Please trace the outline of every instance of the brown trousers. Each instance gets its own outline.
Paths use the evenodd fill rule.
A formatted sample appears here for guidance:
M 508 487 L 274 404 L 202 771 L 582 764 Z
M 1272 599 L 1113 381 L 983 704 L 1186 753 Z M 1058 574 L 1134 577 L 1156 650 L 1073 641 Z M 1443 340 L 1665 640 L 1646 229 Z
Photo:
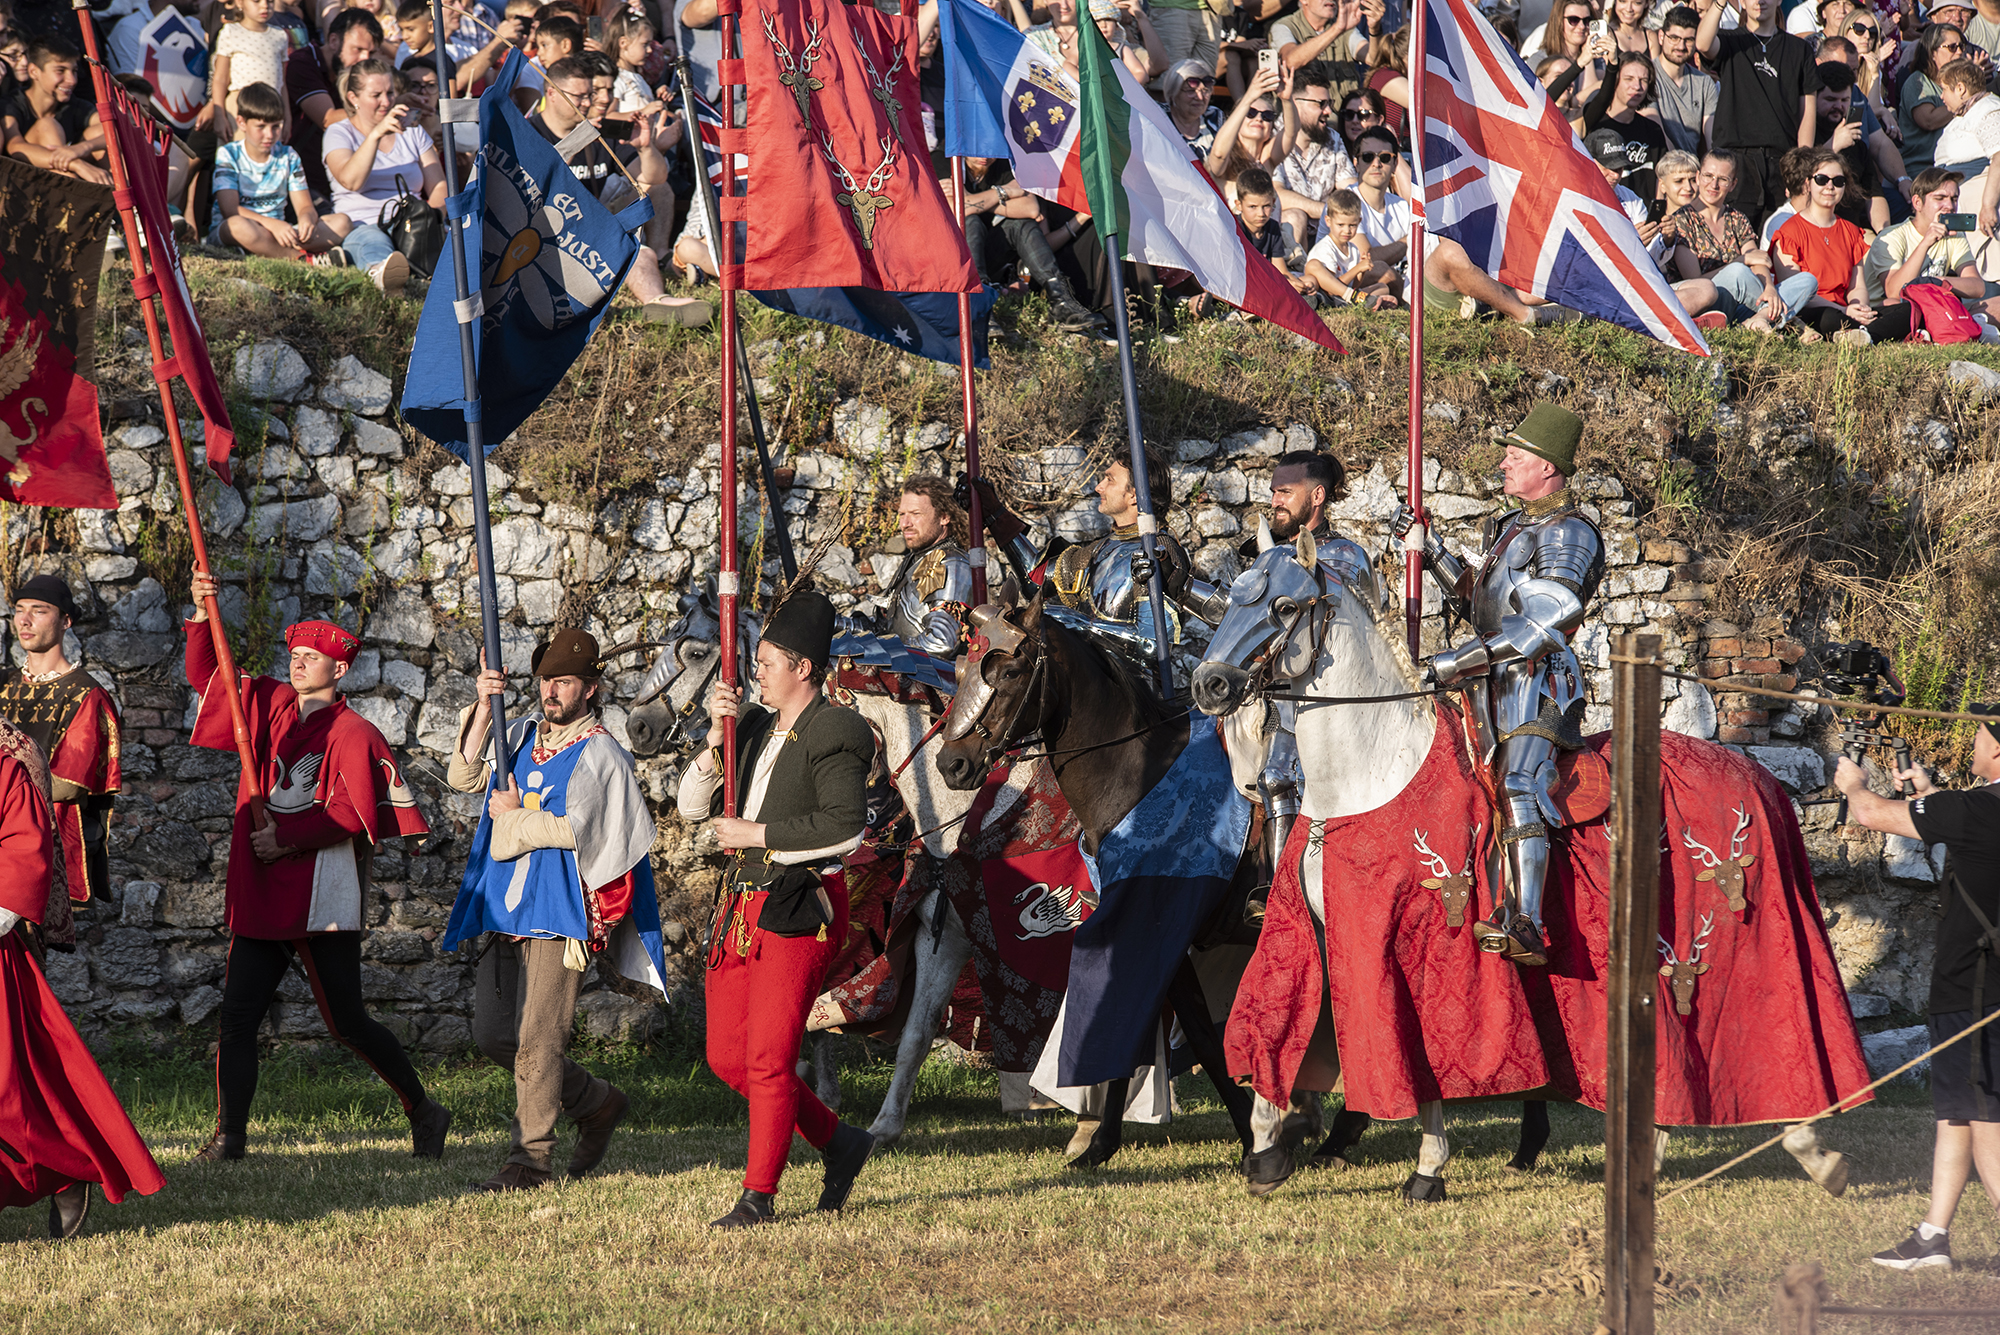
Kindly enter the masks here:
M 516 1110 L 512 1123 L 513 1145 L 507 1162 L 550 1170 L 558 1112 L 580 1120 L 598 1111 L 612 1087 L 566 1056 L 584 974 L 563 967 L 564 940 L 535 938 L 518 940 L 495 934 L 478 965 L 473 1026 L 474 1041 L 491 1061 L 515 1074 Z

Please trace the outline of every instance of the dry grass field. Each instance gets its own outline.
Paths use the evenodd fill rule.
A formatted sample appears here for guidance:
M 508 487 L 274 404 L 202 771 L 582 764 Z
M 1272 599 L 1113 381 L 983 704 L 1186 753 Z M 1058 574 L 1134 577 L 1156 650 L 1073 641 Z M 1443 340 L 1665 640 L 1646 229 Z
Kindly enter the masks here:
M 1000 1116 L 992 1076 L 931 1062 L 904 1143 L 869 1164 L 843 1217 L 813 1217 L 818 1159 L 800 1143 L 780 1197 L 781 1222 L 744 1236 L 704 1228 L 732 1202 L 743 1162 L 743 1107 L 686 1054 L 591 1058 L 633 1095 L 634 1112 L 597 1177 L 528 1195 L 484 1198 L 464 1191 L 502 1159 L 510 1087 L 474 1063 L 437 1068 L 436 1089 L 459 1116 L 443 1163 L 416 1162 L 388 1092 L 346 1057 L 268 1062 L 247 1161 L 213 1168 L 188 1162 L 214 1115 L 207 1070 L 194 1058 L 114 1062 L 116 1084 L 168 1172 L 162 1193 L 94 1209 L 87 1237 L 59 1248 L 44 1240 L 41 1210 L 0 1215 L 0 1330 L 157 1332 L 860 1331 L 1590 1331 L 1598 1304 L 1577 1289 L 1566 1231 L 1601 1223 L 1602 1117 L 1558 1108 L 1550 1151 L 1535 1175 L 1509 1174 L 1513 1110 L 1504 1104 L 1455 1110 L 1449 1202 L 1412 1207 L 1394 1195 L 1417 1150 L 1414 1123 L 1372 1130 L 1352 1172 L 1305 1172 L 1263 1201 L 1243 1192 L 1224 1115 L 1199 1101 L 1169 1128 L 1136 1128 L 1114 1164 L 1090 1175 L 1067 1171 L 1060 1153 L 1068 1128 Z M 1976 1188 L 1953 1235 L 1964 1270 L 1903 1277 L 1868 1264 L 1866 1253 L 1899 1239 L 1921 1212 L 1928 1171 L 1928 1099 L 1907 1091 L 1834 1123 L 1826 1139 L 1857 1159 L 1856 1182 L 1842 1201 L 1824 1197 L 1776 1150 L 1663 1209 L 1661 1255 L 1679 1295 L 1660 1307 L 1660 1330 L 1680 1334 L 1769 1330 L 1770 1284 L 1790 1262 L 1824 1261 L 1838 1302 L 1867 1305 L 2000 1306 L 2000 1227 Z M 1761 1138 L 1750 1128 L 1677 1135 L 1669 1152 L 1663 1191 Z M 1995 1330 L 1994 1320 L 1901 1322 L 1829 1317 L 1833 1332 Z M 886 1084 L 886 1067 L 866 1062 L 848 1072 L 849 1116 L 871 1115 Z

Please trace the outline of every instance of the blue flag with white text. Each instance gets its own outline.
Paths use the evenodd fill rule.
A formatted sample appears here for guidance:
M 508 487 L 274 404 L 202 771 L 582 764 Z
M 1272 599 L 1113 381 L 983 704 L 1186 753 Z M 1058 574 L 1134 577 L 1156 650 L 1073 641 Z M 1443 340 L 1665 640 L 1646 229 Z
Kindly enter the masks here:
M 777 310 L 846 328 L 908 352 L 955 366 L 960 363 L 956 293 L 894 293 L 858 287 L 754 291 L 757 300 Z M 969 296 L 974 366 L 988 369 L 988 322 L 998 294 L 989 286 Z
M 456 301 L 449 254 L 441 256 L 423 309 L 409 364 L 400 413 L 416 428 L 469 463 L 467 422 L 483 416 L 484 446 L 489 452 L 516 430 L 554 390 L 602 320 L 638 252 L 632 233 L 652 218 L 651 205 L 642 195 L 615 215 L 579 182 L 555 149 L 520 113 L 509 96 L 525 62 L 512 51 L 498 77 L 479 99 L 479 161 L 471 181 L 445 206 L 453 235 L 462 238 L 471 295 L 463 312 Z M 462 317 L 474 324 L 478 398 L 466 400 L 458 327 Z

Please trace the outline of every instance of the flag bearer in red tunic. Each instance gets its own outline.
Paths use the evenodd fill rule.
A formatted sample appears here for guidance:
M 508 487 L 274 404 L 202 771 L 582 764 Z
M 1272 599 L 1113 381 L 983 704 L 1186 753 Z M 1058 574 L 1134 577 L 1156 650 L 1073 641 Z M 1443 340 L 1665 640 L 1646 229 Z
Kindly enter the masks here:
M 0 1141 L 0 1207 L 26 1206 L 48 1198 L 50 1236 L 66 1240 L 82 1229 L 93 1182 L 116 1204 L 130 1190 L 149 1195 L 165 1184 L 161 1172 L 48 985 L 38 963 L 41 925 L 53 906 L 67 918 L 69 900 L 55 849 L 47 766 L 34 742 L 0 719 Z
M 819 1210 L 840 1211 L 875 1142 L 866 1131 L 839 1122 L 795 1072 L 807 1014 L 846 935 L 848 907 L 842 880 L 822 881 L 822 872 L 858 846 L 866 818 L 866 781 L 875 750 L 872 731 L 859 715 L 829 702 L 820 691 L 829 662 L 835 611 L 826 596 L 804 589 L 788 596 L 767 620 L 755 660 L 762 707 L 742 708 L 740 692 L 718 683 L 711 701 L 710 749 L 687 770 L 678 792 L 683 818 L 705 820 L 720 811 L 722 718 L 738 715 L 738 817 L 715 816 L 716 837 L 733 854 L 724 875 L 721 907 L 711 932 L 706 987 L 708 1061 L 717 1075 L 749 1100 L 749 1150 L 743 1191 L 734 1208 L 713 1225 L 731 1229 L 769 1222 L 795 1130 L 822 1153 L 826 1168 Z
M 254 823 L 249 775 L 242 776 L 227 872 L 226 921 L 232 936 L 223 990 L 217 1068 L 220 1109 L 218 1131 L 197 1157 L 212 1161 L 242 1158 L 258 1071 L 257 1030 L 294 957 L 301 963 L 328 1031 L 368 1063 L 396 1092 L 411 1123 L 415 1155 L 441 1158 L 451 1113 L 429 1097 L 396 1036 L 367 1014 L 362 995 L 359 959 L 374 845 L 386 839 L 429 832 L 382 733 L 339 699 L 337 685 L 358 654 L 360 640 L 336 624 L 309 620 L 288 627 L 289 684 L 270 677 L 242 678 L 241 696 L 267 798 L 264 824 Z M 216 591 L 213 578 L 196 573 L 191 590 L 198 612 L 187 624 L 186 676 L 202 695 L 193 744 L 234 751 L 233 728 L 206 621 L 206 598 Z

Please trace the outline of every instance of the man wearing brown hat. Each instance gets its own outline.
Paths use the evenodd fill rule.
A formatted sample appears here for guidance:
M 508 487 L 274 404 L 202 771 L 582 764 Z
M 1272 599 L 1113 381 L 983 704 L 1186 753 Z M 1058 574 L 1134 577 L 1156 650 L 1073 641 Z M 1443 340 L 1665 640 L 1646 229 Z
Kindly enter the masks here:
M 570 1178 L 587 1174 L 601 1162 L 630 1104 L 626 1095 L 566 1055 L 584 975 L 597 954 L 605 951 L 619 975 L 665 991 L 659 916 L 649 856 L 656 828 L 628 753 L 599 719 L 602 656 L 595 638 L 579 629 L 562 629 L 536 650 L 532 663 L 541 712 L 509 723 L 507 735 L 511 771 L 504 786 L 493 782 L 487 747 L 492 701 L 507 689 L 503 671 L 483 669 L 476 684 L 481 701 L 463 712 L 447 779 L 460 792 L 490 791 L 442 947 L 487 935 L 478 963 L 473 1034 L 483 1054 L 515 1076 L 516 1104 L 509 1159 L 493 1177 L 472 1185 L 483 1192 L 533 1189 L 549 1184 L 558 1115 L 568 1113 L 580 1133 L 566 1169 Z
M 70 587 L 60 576 L 42 573 L 25 582 L 16 593 L 11 623 L 25 655 L 24 662 L 0 676 L 0 713 L 38 744 L 49 764 L 54 803 L 53 816 L 70 899 L 81 904 L 105 892 L 107 872 L 106 832 L 114 795 L 121 786 L 119 758 L 120 718 L 111 696 L 87 671 L 68 662 L 63 641 L 77 614 Z
M 1501 470 L 1506 492 L 1518 505 L 1487 523 L 1485 549 L 1475 569 L 1447 552 L 1433 531 L 1423 534 L 1426 560 L 1458 616 L 1470 620 L 1476 636 L 1425 663 L 1427 680 L 1460 690 L 1499 788 L 1508 888 L 1491 919 L 1473 924 L 1480 949 L 1531 967 L 1548 963 L 1542 903 L 1549 858 L 1549 830 L 1566 819 L 1551 795 L 1557 777 L 1556 752 L 1581 749 L 1586 678 L 1569 644 L 1604 573 L 1604 545 L 1596 526 L 1580 512 L 1567 486 L 1584 422 L 1555 405 L 1541 404 L 1506 438 Z M 1407 533 L 1415 518 L 1405 507 L 1394 525 L 1399 537 Z
M 372 849 L 391 838 L 421 836 L 429 832 L 382 733 L 339 699 L 338 686 L 361 646 L 353 633 L 326 621 L 304 621 L 287 628 L 288 680 L 241 676 L 239 694 L 257 769 L 241 775 L 227 870 L 225 909 L 231 939 L 223 988 L 217 1056 L 218 1130 L 197 1157 L 210 1162 L 243 1158 L 249 1111 L 258 1078 L 258 1029 L 294 958 L 301 964 L 328 1030 L 370 1065 L 396 1092 L 411 1123 L 415 1155 L 441 1158 L 451 1115 L 428 1094 L 398 1039 L 367 1013 L 361 989 L 360 952 L 371 882 Z M 214 578 L 197 572 L 191 581 L 196 613 L 186 624 L 186 680 L 201 694 L 191 744 L 235 752 L 234 725 L 207 622 L 206 601 L 217 592 Z
M 683 774 L 678 797 L 680 814 L 689 821 L 713 820 L 718 841 L 731 855 L 720 909 L 711 930 L 706 979 L 708 1061 L 713 1072 L 749 1100 L 749 1149 L 741 1197 L 713 1226 L 736 1229 L 771 1221 L 794 1130 L 822 1152 L 826 1169 L 818 1210 L 840 1211 L 875 1142 L 867 1132 L 839 1122 L 795 1071 L 807 1014 L 847 933 L 848 904 L 840 879 L 823 884 L 821 873 L 858 846 L 866 818 L 866 781 L 875 750 L 872 731 L 856 712 L 832 704 L 822 693 L 836 614 L 827 597 L 801 589 L 786 597 L 767 620 L 755 658 L 762 705 L 744 709 L 740 691 L 718 682 L 711 698 L 710 748 Z M 720 753 L 724 718 L 739 717 L 735 817 L 722 816 Z

